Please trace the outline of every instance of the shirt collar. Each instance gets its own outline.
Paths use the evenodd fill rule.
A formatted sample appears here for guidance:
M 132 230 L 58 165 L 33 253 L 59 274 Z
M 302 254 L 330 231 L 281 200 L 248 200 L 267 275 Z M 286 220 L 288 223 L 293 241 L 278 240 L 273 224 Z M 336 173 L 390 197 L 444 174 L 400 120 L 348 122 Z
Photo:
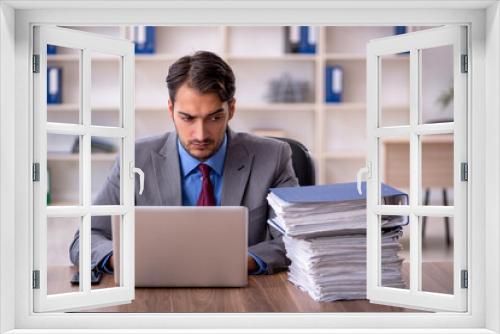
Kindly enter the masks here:
M 179 138 L 177 138 L 177 143 L 180 160 L 181 167 L 183 178 L 190 174 L 193 170 L 197 168 L 201 161 L 200 161 L 189 154 L 180 142 Z M 207 160 L 203 162 L 208 165 L 220 176 L 222 176 L 224 165 L 225 158 L 227 147 L 227 136 L 225 133 L 224 139 L 218 150 Z

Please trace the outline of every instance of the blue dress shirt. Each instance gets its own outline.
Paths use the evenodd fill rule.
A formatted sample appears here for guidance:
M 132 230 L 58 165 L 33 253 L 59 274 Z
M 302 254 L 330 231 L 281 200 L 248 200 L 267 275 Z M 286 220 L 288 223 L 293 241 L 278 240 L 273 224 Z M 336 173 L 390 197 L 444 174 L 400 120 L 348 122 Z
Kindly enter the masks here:
M 202 174 L 198 167 L 201 162 L 189 154 L 177 138 L 177 142 L 181 175 L 182 202 L 183 206 L 195 206 L 201 191 L 202 183 Z M 227 148 L 227 135 L 225 135 L 223 142 L 215 154 L 214 154 L 207 160 L 202 162 L 210 166 L 210 179 L 213 186 L 215 199 L 217 207 L 221 205 L 221 196 L 224 165 Z M 255 271 L 250 273 L 256 275 L 265 273 L 267 269 L 267 264 L 252 252 L 248 252 L 256 262 L 259 268 Z M 100 269 L 108 273 L 113 273 L 108 263 L 109 258 L 112 254 L 111 251 L 101 262 Z
M 202 186 L 202 174 L 198 167 L 201 162 L 189 154 L 181 144 L 179 140 L 177 140 L 181 176 L 182 202 L 183 206 L 196 206 L 198 198 L 200 194 Z M 217 206 L 221 205 L 222 178 L 227 147 L 227 136 L 225 135 L 223 142 L 217 151 L 207 160 L 202 162 L 210 167 L 210 179 L 213 187 L 215 200 Z

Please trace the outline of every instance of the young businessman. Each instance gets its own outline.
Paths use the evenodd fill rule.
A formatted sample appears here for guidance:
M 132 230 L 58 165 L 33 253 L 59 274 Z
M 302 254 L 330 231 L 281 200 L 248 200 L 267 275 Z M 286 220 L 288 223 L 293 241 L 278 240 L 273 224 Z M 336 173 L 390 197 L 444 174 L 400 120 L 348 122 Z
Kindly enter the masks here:
M 291 163 L 291 148 L 285 143 L 248 134 L 234 132 L 227 126 L 236 110 L 234 75 L 230 66 L 214 53 L 199 50 L 193 56 L 184 56 L 171 65 L 166 80 L 169 92 L 168 111 L 177 131 L 137 141 L 135 149 L 135 164 L 145 172 L 144 192 L 140 196 L 136 187 L 135 201 L 137 206 L 152 205 L 160 206 L 179 205 L 241 205 L 249 208 L 248 241 L 249 245 L 248 270 L 251 274 L 272 273 L 286 269 L 289 264 L 281 237 L 277 231 L 267 225 L 269 210 L 266 198 L 269 188 L 298 185 Z M 92 267 L 112 273 L 113 264 L 110 217 L 92 217 Z M 116 162 L 111 172 L 96 199 L 96 204 L 119 204 L 119 166 Z M 70 259 L 75 264 L 79 263 L 79 235 L 77 231 L 70 247 Z

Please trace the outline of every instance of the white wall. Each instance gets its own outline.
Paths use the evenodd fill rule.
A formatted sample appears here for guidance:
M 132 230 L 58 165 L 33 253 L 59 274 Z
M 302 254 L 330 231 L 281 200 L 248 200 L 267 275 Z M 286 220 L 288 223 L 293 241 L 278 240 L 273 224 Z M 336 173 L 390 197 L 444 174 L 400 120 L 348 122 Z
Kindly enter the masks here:
M 0 121 L 0 234 L 0 258 L 5 260 L 0 262 L 0 271 L 2 278 L 0 288 L 0 333 L 14 328 L 14 317 L 12 301 L 14 300 L 14 260 L 12 256 L 5 256 L 14 254 L 14 244 L 7 231 L 7 225 L 11 225 L 14 220 L 14 189 L 15 185 L 14 150 L 14 120 L 13 105 L 14 87 L 8 79 L 14 77 L 14 11 L 7 5 L 0 3 Z
M 486 209 L 485 216 L 486 222 L 490 222 L 488 232 L 485 237 L 486 257 L 486 263 L 497 262 L 493 265 L 486 265 L 485 274 L 486 286 L 492 287 L 485 293 L 486 297 L 485 309 L 489 310 L 486 314 L 486 327 L 498 333 L 500 329 L 500 319 L 498 311 L 500 307 L 500 290 L 499 286 L 500 276 L 499 268 L 500 256 L 499 238 L 500 232 L 498 221 L 500 214 L 500 199 L 499 195 L 500 183 L 499 173 L 500 169 L 499 153 L 500 149 L 500 137 L 499 133 L 500 123 L 499 111 L 500 107 L 500 96 L 499 92 L 500 86 L 500 43 L 499 39 L 500 23 L 500 6 L 496 4 L 489 7 L 487 12 L 486 31 L 486 83 L 495 83 L 486 86 L 486 97 L 487 109 L 491 111 L 486 113 L 486 157 L 487 161 L 485 174 L 488 178 L 485 186 L 487 196 L 485 205 Z

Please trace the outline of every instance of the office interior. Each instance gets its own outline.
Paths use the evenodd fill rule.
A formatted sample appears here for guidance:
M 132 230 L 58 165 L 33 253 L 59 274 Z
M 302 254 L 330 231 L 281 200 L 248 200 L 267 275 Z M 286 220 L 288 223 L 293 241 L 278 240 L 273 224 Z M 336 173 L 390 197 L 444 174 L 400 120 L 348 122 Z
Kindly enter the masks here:
M 284 137 L 294 139 L 306 146 L 312 155 L 316 171 L 316 185 L 355 182 L 357 171 L 366 164 L 366 45 L 370 40 L 430 28 L 407 26 L 348 27 L 338 26 L 308 27 L 314 49 L 294 50 L 289 45 L 289 27 L 241 26 L 161 26 L 154 29 L 154 51 L 135 51 L 135 134 L 137 139 L 175 130 L 167 112 L 168 93 L 165 80 L 169 66 L 179 57 L 200 50 L 213 51 L 225 59 L 233 69 L 236 77 L 236 114 L 229 124 L 233 130 L 253 133 L 260 136 Z M 160 295 L 160 289 L 136 289 L 136 296 L 145 299 L 131 304 L 89 310 L 95 312 L 410 312 L 416 311 L 397 307 L 376 305 L 364 300 L 317 302 L 287 280 L 286 271 L 277 277 L 250 277 L 250 287 L 224 291 L 220 289 L 175 289 L 167 295 Z M 438 47 L 425 50 L 422 55 L 422 123 L 453 122 L 453 65 L 451 47 Z M 429 217 L 422 222 L 422 263 L 429 263 L 422 271 L 430 280 L 428 291 L 453 294 L 453 219 Z M 80 157 L 78 151 L 78 136 L 49 135 L 47 141 L 49 178 L 48 205 L 70 205 L 79 203 Z M 453 205 L 453 135 L 429 135 L 422 142 L 422 202 L 428 205 Z M 48 66 L 60 80 L 60 85 L 49 89 L 55 89 L 54 100 L 48 103 L 47 122 L 77 123 L 79 118 L 79 61 L 75 50 L 58 47 L 56 53 L 47 55 Z M 115 126 L 119 124 L 120 78 L 118 57 L 93 53 L 91 67 L 92 125 Z M 382 76 L 380 97 L 382 102 L 381 123 L 387 126 L 409 124 L 409 54 L 397 54 L 382 58 L 381 66 Z M 75 270 L 69 260 L 68 249 L 79 223 L 78 219 L 64 218 L 48 218 L 47 249 L 49 294 L 79 290 L 66 279 Z M 410 184 L 409 139 L 391 138 L 380 142 L 382 177 L 385 183 L 407 192 Z M 120 141 L 96 138 L 92 145 L 92 195 L 97 194 L 120 150 Z M 66 27 L 121 38 L 133 38 L 134 27 L 107 26 L 103 27 Z M 404 226 L 399 255 L 403 260 L 403 268 L 407 268 L 409 257 L 409 228 Z M 224 302 L 233 295 L 244 299 L 254 295 L 254 304 L 247 309 L 227 306 Z M 92 285 L 92 290 L 117 285 L 111 275 L 105 275 L 100 284 Z M 175 309 L 170 306 L 187 294 L 195 296 L 195 301 Z M 265 298 L 269 294 L 293 296 L 294 300 L 273 303 Z M 341 79 L 340 92 L 331 96 L 327 83 Z M 332 70 L 342 78 L 331 79 Z

